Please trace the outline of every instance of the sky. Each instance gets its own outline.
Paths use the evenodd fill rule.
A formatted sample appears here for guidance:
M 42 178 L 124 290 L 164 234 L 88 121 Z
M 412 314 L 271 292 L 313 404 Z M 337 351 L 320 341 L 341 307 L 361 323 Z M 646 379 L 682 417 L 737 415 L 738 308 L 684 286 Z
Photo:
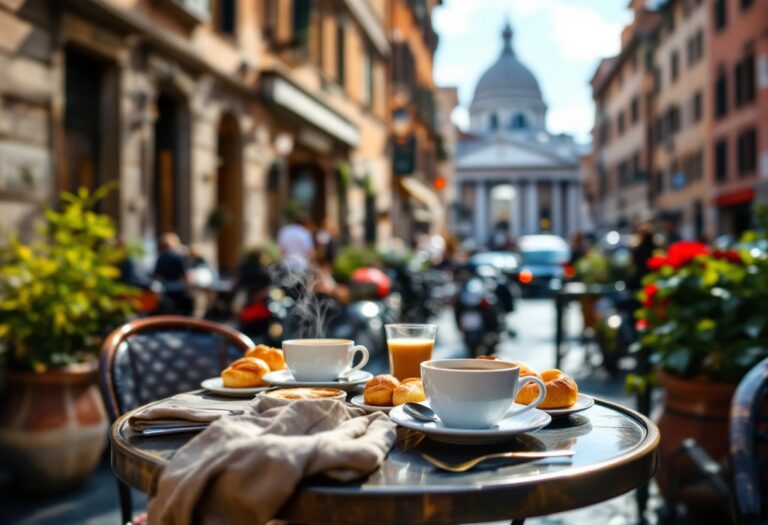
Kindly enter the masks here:
M 469 122 L 467 110 L 479 77 L 499 56 L 502 44 L 501 33 L 505 20 L 509 19 L 513 29 L 513 46 L 519 60 L 529 68 L 538 79 L 548 111 L 547 123 L 550 133 L 572 133 L 579 142 L 589 143 L 593 119 L 593 107 L 589 82 L 601 57 L 616 55 L 620 48 L 620 32 L 631 19 L 631 12 L 628 8 L 629 0 L 444 0 L 433 12 L 433 24 L 440 38 L 435 60 L 434 79 L 439 86 L 458 86 L 461 107 L 454 112 L 453 121 L 464 129 Z

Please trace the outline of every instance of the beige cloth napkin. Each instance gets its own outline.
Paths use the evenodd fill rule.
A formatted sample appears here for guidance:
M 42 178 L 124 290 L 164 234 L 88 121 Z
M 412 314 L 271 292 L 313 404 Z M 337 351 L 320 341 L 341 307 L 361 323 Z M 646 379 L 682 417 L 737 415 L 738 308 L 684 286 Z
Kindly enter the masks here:
M 302 400 L 292 401 L 263 396 L 253 401 L 242 416 L 232 416 L 219 419 L 175 453 L 161 475 L 156 496 L 149 502 L 149 524 L 176 525 L 199 523 L 206 525 L 233 524 L 262 524 L 271 519 L 290 496 L 303 478 L 321 473 L 340 481 L 349 481 L 373 472 L 383 461 L 396 438 L 396 425 L 382 412 L 367 414 L 338 400 Z
M 148 428 L 163 428 L 188 423 L 211 423 L 223 415 L 228 415 L 234 412 L 242 412 L 243 406 L 228 400 L 224 401 L 209 399 L 194 394 L 179 394 L 163 402 L 150 405 L 138 411 L 128 419 L 128 423 L 134 431 L 140 432 Z

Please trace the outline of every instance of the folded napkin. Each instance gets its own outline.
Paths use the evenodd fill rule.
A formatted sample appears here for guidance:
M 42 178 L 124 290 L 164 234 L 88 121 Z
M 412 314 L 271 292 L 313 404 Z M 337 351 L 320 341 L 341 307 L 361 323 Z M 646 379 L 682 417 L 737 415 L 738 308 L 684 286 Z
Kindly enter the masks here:
M 193 523 L 210 524 L 261 524 L 270 520 L 290 496 L 303 478 L 322 473 L 335 480 L 348 481 L 369 474 L 381 464 L 395 440 L 396 425 L 380 412 L 369 414 L 336 400 L 286 400 L 264 396 L 250 402 L 243 415 L 220 418 L 175 453 L 161 475 L 156 495 L 148 506 L 150 524 L 177 525 Z
M 179 394 L 166 401 L 150 405 L 140 410 L 128 419 L 128 423 L 133 430 L 139 432 L 151 428 L 164 428 L 193 423 L 209 424 L 223 415 L 229 415 L 242 413 L 242 405 L 229 401 L 212 400 L 193 394 Z

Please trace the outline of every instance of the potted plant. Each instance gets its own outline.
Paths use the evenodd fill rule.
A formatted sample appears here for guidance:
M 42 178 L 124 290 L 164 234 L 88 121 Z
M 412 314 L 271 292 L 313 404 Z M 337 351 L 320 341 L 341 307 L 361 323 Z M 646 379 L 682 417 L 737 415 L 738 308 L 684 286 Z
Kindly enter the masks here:
M 45 209 L 45 221 L 35 241 L 27 245 L 13 236 L 0 249 L 0 348 L 3 354 L 5 382 L 8 388 L 0 414 L 0 454 L 5 457 L 17 483 L 30 490 L 47 491 L 68 487 L 84 479 L 97 464 L 103 451 L 108 423 L 97 385 L 97 355 L 102 336 L 132 313 L 135 300 L 134 289 L 121 283 L 118 265 L 124 259 L 124 251 L 115 244 L 115 229 L 111 219 L 94 211 L 96 204 L 109 191 L 106 187 L 91 193 L 84 189 L 77 194 L 62 194 L 62 210 Z
M 643 306 L 637 313 L 642 345 L 650 349 L 660 385 L 666 393 L 664 410 L 659 422 L 662 438 L 660 447 L 661 467 L 657 477 L 662 493 L 666 493 L 668 482 L 675 473 L 670 471 L 670 457 L 684 438 L 692 437 L 716 459 L 723 459 L 728 451 L 728 421 L 730 402 L 736 386 L 745 373 L 768 354 L 768 257 L 756 234 L 750 233 L 740 242 L 741 250 L 712 250 L 702 243 L 681 242 L 671 245 L 667 253 L 655 255 L 647 262 L 651 273 L 645 277 L 639 297 Z M 629 377 L 629 382 L 642 387 L 646 378 Z

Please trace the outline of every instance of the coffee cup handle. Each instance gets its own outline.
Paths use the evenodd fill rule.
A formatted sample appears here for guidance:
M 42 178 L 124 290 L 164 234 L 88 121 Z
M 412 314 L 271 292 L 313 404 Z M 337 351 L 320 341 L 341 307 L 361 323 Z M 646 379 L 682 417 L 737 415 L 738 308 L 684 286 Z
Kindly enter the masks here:
M 357 345 L 352 348 L 352 358 L 350 362 L 354 362 L 355 354 L 360 352 L 362 356 L 360 361 L 357 365 L 349 367 L 342 372 L 341 377 L 346 377 L 351 373 L 355 371 L 359 370 L 366 365 L 369 359 L 369 351 L 365 346 L 361 345 Z
M 527 376 L 520 379 L 518 391 L 527 383 L 533 381 L 539 386 L 539 395 L 532 403 L 515 410 L 507 413 L 505 417 L 520 415 L 537 407 L 544 399 L 546 395 L 546 387 L 543 381 L 539 378 L 535 376 Z

